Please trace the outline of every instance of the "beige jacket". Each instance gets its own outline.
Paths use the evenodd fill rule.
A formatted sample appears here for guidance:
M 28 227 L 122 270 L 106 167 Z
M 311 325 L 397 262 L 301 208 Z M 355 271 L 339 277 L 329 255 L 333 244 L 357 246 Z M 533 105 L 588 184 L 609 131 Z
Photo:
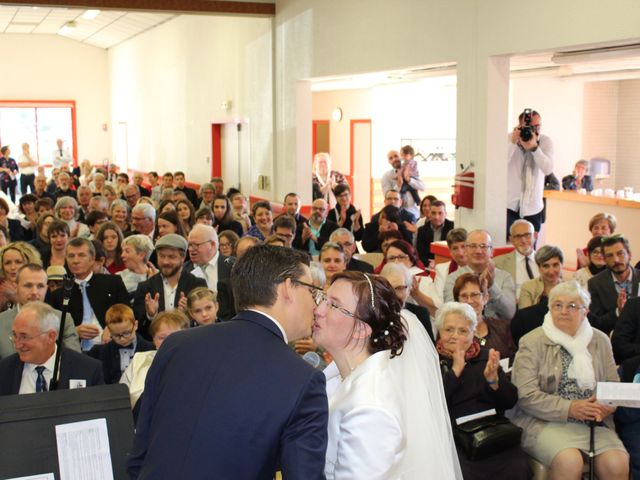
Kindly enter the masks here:
M 529 280 L 528 280 L 521 285 L 520 294 L 518 300 L 518 309 L 522 309 L 539 303 L 541 297 L 544 291 L 544 284 L 541 278 L 539 277 Z
M 567 422 L 571 401 L 562 398 L 556 394 L 562 372 L 560 346 L 552 342 L 544 333 L 541 326 L 526 335 L 520 340 L 519 349 L 515 358 L 511 381 L 518 389 L 518 403 L 509 415 L 514 423 L 524 429 L 522 443 L 525 449 L 532 448 L 535 444 L 537 436 L 548 422 Z M 592 356 L 596 381 L 618 382 L 619 379 L 613 357 L 611 344 L 609 338 L 599 330 L 594 329 L 592 339 L 587 348 Z M 611 415 L 605 421 L 608 427 L 613 429 L 613 419 Z

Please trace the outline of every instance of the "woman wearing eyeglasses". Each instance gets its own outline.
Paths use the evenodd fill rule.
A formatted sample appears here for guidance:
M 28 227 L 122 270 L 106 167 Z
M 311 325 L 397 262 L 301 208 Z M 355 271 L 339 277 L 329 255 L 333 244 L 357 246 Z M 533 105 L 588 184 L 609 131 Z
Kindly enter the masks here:
M 387 263 L 397 263 L 403 265 L 408 268 L 410 273 L 414 277 L 410 286 L 410 296 L 408 299 L 409 303 L 414 303 L 428 309 L 431 315 L 435 315 L 437 308 L 434 300 L 435 294 L 435 290 L 433 286 L 433 282 L 417 255 L 416 251 L 410 243 L 403 240 L 397 240 L 390 244 L 386 250 L 384 260 L 379 269 L 383 268 Z
M 499 414 L 513 407 L 517 403 L 518 393 L 516 388 L 508 379 L 500 367 L 499 362 L 501 355 L 498 351 L 481 346 L 476 336 L 476 330 L 478 323 L 475 311 L 470 305 L 456 302 L 447 302 L 438 311 L 435 322 L 438 332 L 437 350 L 440 357 L 440 363 L 449 416 L 453 425 L 457 425 L 456 419 L 493 409 Z M 514 444 L 481 460 L 472 460 L 461 447 L 457 453 L 465 480 L 523 480 L 531 477 L 526 456 L 518 444 Z
M 454 285 L 453 291 L 454 301 L 470 305 L 473 309 L 476 315 L 477 323 L 474 334 L 475 338 L 481 346 L 491 349 L 492 348 L 499 352 L 502 358 L 511 358 L 515 355 L 516 349 L 511 336 L 510 321 L 493 316 L 489 317 L 484 315 L 484 308 L 490 299 L 489 294 L 483 286 L 479 276 L 473 273 L 465 273 L 458 277 Z
M 410 317 L 401 318 L 401 304 L 390 285 L 385 279 L 358 272 L 343 272 L 335 275 L 326 295 L 317 289 L 313 339 L 330 353 L 335 361 L 327 368 L 329 405 L 328 443 L 325 468 L 326 479 L 332 480 L 360 478 L 373 479 L 423 479 L 428 471 L 430 478 L 447 479 L 461 479 L 443 394 L 435 349 L 420 324 Z
M 544 324 L 521 338 L 512 373 L 512 380 L 518 389 L 519 398 L 512 420 L 523 429 L 522 445 L 528 454 L 550 469 L 550 479 L 582 479 L 584 454 L 590 450 L 590 421 L 598 422 L 594 432 L 595 450 L 595 475 L 603 479 L 627 479 L 629 474 L 629 456 L 614 429 L 612 414 L 615 409 L 595 402 L 596 382 L 619 382 L 609 337 L 591 326 L 586 317 L 591 298 L 587 291 L 574 281 L 561 283 L 549 292 L 550 310 L 544 318 Z

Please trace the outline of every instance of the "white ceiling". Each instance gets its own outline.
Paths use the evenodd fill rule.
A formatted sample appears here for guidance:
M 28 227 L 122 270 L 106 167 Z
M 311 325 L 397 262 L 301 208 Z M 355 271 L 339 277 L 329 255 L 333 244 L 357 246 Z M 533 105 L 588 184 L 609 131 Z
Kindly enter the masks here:
M 114 46 L 143 32 L 174 18 L 176 14 L 131 12 L 107 10 L 102 10 L 95 19 L 89 20 L 82 17 L 86 9 L 34 7 L 20 7 L 0 5 L 0 33 L 41 34 L 57 34 L 65 23 L 72 21 L 76 21 L 76 28 L 63 36 L 71 39 L 106 49 Z

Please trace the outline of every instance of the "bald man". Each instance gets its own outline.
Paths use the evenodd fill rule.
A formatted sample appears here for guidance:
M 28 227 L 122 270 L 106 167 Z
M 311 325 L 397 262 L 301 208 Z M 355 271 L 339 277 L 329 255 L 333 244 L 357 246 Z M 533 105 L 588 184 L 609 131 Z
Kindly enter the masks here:
M 308 252 L 312 255 L 318 255 L 322 247 L 328 240 L 331 234 L 339 227 L 338 224 L 327 219 L 328 211 L 328 203 L 323 199 L 316 199 L 312 204 L 312 212 L 308 222 L 300 223 L 297 228 L 295 238 L 293 242 L 293 247 Z

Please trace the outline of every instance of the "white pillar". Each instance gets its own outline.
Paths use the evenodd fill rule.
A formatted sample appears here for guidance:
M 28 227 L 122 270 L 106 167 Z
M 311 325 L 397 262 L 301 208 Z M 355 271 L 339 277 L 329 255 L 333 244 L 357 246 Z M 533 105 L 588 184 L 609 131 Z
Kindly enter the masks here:
M 458 95 L 457 146 L 457 171 L 461 171 L 461 163 L 465 168 L 471 163 L 470 171 L 475 171 L 474 209 L 459 208 L 456 213 L 456 224 L 469 230 L 483 228 L 489 230 L 496 246 L 505 244 L 506 216 L 506 183 L 507 151 L 509 81 L 509 57 L 505 56 L 485 57 L 477 56 L 458 63 L 457 74 Z

